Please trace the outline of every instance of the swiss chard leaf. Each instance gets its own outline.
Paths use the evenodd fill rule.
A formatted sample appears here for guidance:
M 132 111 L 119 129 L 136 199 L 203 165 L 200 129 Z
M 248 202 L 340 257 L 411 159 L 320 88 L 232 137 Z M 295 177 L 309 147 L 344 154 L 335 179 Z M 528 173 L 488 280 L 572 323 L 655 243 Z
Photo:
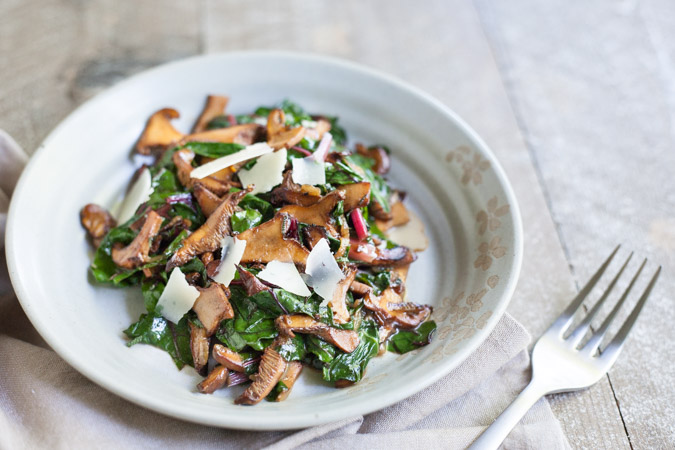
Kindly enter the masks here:
M 330 132 L 333 138 L 333 141 L 338 145 L 345 145 L 347 141 L 347 134 L 343 127 L 338 124 L 338 117 L 323 117 L 330 122 L 331 126 Z
M 369 182 L 371 185 L 371 202 L 374 200 L 381 204 L 384 211 L 386 212 L 390 212 L 389 198 L 391 197 L 391 189 L 383 178 L 372 170 L 375 161 L 371 158 L 366 157 L 357 153 L 354 153 L 344 158 L 349 162 L 362 168 L 364 173 L 363 180 Z
M 264 222 L 271 219 L 274 215 L 274 208 L 270 203 L 263 199 L 255 195 L 251 194 L 247 194 L 237 205 L 244 209 L 252 209 L 258 211 L 262 215 L 261 222 Z M 235 192 L 241 190 L 236 188 L 232 188 L 229 192 Z
M 255 209 L 248 209 L 248 208 L 241 211 L 237 211 L 233 213 L 230 219 L 232 228 L 232 230 L 240 233 L 254 227 L 258 225 L 262 222 L 262 213 Z
M 135 280 L 126 279 L 116 282 L 112 279 L 120 269 L 114 262 L 111 255 L 113 244 L 120 243 L 127 246 L 135 237 L 138 233 L 127 227 L 121 226 L 112 229 L 104 238 L 96 251 L 90 270 L 96 281 L 104 283 L 111 283 L 119 286 L 136 284 Z
M 293 361 L 299 361 L 305 358 L 306 352 L 305 340 L 304 336 L 300 334 L 296 334 L 294 338 L 288 340 L 283 344 L 276 347 L 276 351 L 288 362 Z
M 361 272 L 357 273 L 356 280 L 365 284 L 373 288 L 373 293 L 376 295 L 380 295 L 382 291 L 391 286 L 391 272 L 388 271 L 378 272 L 379 273 Z
M 267 394 L 266 400 L 269 401 L 276 401 L 276 400 L 280 394 L 288 390 L 288 387 L 281 381 L 279 381 L 268 395 Z
M 241 286 L 230 286 L 231 295 L 230 302 L 233 306 L 235 318 L 224 321 L 216 337 L 230 348 L 236 351 L 240 351 L 247 345 L 256 350 L 264 350 L 278 334 L 273 321 L 278 315 L 263 308 L 249 298 Z
M 145 305 L 147 311 L 151 313 L 155 311 L 155 308 L 160 297 L 165 287 L 164 283 L 157 281 L 145 281 L 141 287 Z
M 428 321 L 423 323 L 415 330 L 401 330 L 388 339 L 387 348 L 390 351 L 402 354 L 417 349 L 430 343 L 437 327 L 435 321 Z
M 149 313 L 140 315 L 139 321 L 129 326 L 124 332 L 131 340 L 126 345 L 131 346 L 141 343 L 152 345 L 165 351 L 171 356 L 176 366 L 180 369 L 187 364 L 192 365 L 192 358 L 189 349 L 189 341 L 186 351 L 183 337 L 181 337 L 180 351 L 177 345 L 171 328 L 171 324 L 167 320 L 157 313 Z M 184 323 L 176 327 L 181 330 L 188 325 L 184 317 L 179 324 Z
M 354 351 L 350 353 L 345 353 L 337 350 L 337 356 L 327 365 L 323 369 L 323 379 L 327 381 L 336 381 L 342 379 L 355 382 L 360 381 L 363 376 L 366 367 L 369 361 L 378 354 L 379 340 L 377 327 L 374 322 L 369 320 L 362 322 L 359 332 L 360 343 Z
M 189 142 L 183 146 L 183 147 L 188 149 L 201 156 L 213 158 L 217 158 L 229 155 L 237 152 L 246 147 L 242 144 L 232 143 L 208 142 Z
M 307 352 L 314 354 L 322 362 L 328 364 L 332 362 L 335 356 L 336 352 L 336 348 L 331 344 L 313 335 L 306 335 L 306 346 Z

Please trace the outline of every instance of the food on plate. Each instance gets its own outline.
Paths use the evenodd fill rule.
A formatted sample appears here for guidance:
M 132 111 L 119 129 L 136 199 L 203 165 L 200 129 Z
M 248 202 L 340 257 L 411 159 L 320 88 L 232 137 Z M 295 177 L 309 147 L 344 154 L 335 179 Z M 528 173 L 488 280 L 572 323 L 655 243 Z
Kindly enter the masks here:
M 346 134 L 334 117 L 307 114 L 289 100 L 272 107 L 260 107 L 250 114 L 236 115 L 226 113 L 228 97 L 210 95 L 190 134 L 179 132 L 170 122 L 180 114 L 169 107 L 151 114 L 134 150 L 153 159 L 152 165 L 139 167 L 116 214 L 89 203 L 81 210 L 81 222 L 96 249 L 90 269 L 95 281 L 121 287 L 140 286 L 147 312 L 125 330 L 130 346 L 143 342 L 167 351 L 179 369 L 189 364 L 204 377 L 196 389 L 205 395 L 234 385 L 248 384 L 234 403 L 248 405 L 286 399 L 305 366 L 321 371 L 324 380 L 342 388 L 360 381 L 371 358 L 385 352 L 405 353 L 430 343 L 435 327 L 430 306 L 411 302 L 406 291 L 407 270 L 427 244 L 422 222 L 405 206 L 404 193 L 393 189 L 384 178 L 392 165 L 387 147 L 358 145 L 348 150 Z

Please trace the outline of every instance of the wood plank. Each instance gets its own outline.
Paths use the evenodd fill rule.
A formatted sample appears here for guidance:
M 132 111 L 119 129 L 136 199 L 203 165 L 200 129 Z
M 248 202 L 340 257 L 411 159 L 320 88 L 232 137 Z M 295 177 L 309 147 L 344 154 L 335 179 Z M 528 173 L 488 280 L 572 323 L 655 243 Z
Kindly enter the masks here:
M 505 4 L 480 0 L 478 4 L 488 23 L 488 35 L 494 47 L 517 113 L 526 125 L 526 136 L 541 174 L 563 242 L 567 248 L 577 282 L 585 282 L 605 254 L 618 242 L 655 262 L 646 267 L 652 272 L 656 264 L 664 264 L 661 280 L 609 378 L 632 446 L 636 448 L 667 448 L 675 444 L 675 392 L 672 387 L 675 381 L 675 348 L 668 343 L 675 339 L 675 311 L 670 294 L 675 286 L 675 217 L 672 208 L 675 192 L 672 176 L 675 165 L 675 50 L 675 5 L 667 1 L 645 2 L 601 2 L 577 4 L 557 0 L 546 4 L 528 0 Z M 576 427 L 589 427 L 580 418 Z M 599 439 L 592 444 L 611 446 Z M 555 408 L 567 398 L 553 403 Z
M 119 2 L 107 1 L 73 2 L 65 0 L 28 1 L 16 0 L 3 0 L 0 4 L 0 68 L 0 126 L 10 133 L 27 151 L 32 152 L 49 131 L 73 109 L 83 101 L 102 89 L 134 73 L 162 62 L 198 53 L 201 47 L 199 29 L 201 20 L 198 2 L 175 2 L 170 6 L 159 0 L 139 2 Z
M 494 150 L 511 179 L 519 201 L 525 229 L 525 256 L 521 279 L 509 311 L 537 337 L 561 311 L 574 294 L 574 287 L 567 263 L 529 155 L 515 119 L 489 46 L 481 30 L 481 25 L 473 8 L 463 2 L 427 2 L 423 15 L 417 6 L 403 1 L 389 2 L 387 8 L 369 8 L 358 2 L 325 3 L 292 1 L 277 7 L 250 0 L 250 8 L 235 8 L 236 2 L 209 1 L 208 5 L 205 50 L 210 52 L 249 48 L 286 49 L 320 52 L 348 58 L 391 73 L 424 89 L 451 107 L 476 128 Z M 627 448 L 628 444 L 608 380 L 604 381 L 593 389 L 553 403 L 554 411 L 561 420 L 564 429 L 574 446 L 591 447 L 599 439 L 617 448 Z M 225 16 L 232 17 L 228 27 L 218 27 L 216 22 Z M 594 424 L 595 428 L 582 426 L 580 418 Z

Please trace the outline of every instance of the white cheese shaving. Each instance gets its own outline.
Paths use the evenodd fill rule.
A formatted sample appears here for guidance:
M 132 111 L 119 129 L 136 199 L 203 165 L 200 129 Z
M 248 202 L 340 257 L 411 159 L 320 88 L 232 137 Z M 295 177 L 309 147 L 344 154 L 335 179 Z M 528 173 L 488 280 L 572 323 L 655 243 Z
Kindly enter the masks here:
M 283 173 L 287 159 L 287 152 L 285 147 L 275 152 L 267 154 L 259 158 L 254 166 L 249 170 L 242 169 L 238 173 L 239 179 L 244 187 L 254 184 L 254 188 L 251 194 L 263 193 L 268 192 L 283 181 Z
M 178 323 L 187 312 L 193 307 L 194 303 L 200 294 L 198 290 L 187 282 L 184 275 L 177 266 L 172 271 L 167 284 L 158 301 L 156 307 L 162 316 L 174 323 Z
M 247 242 L 230 236 L 225 236 L 221 242 L 222 252 L 221 263 L 219 266 L 217 274 L 211 279 L 225 286 L 229 286 L 230 282 L 234 279 L 236 269 L 236 265 L 240 262 L 245 250 Z
M 118 223 L 123 223 L 131 219 L 140 205 L 148 201 L 153 191 L 152 184 L 152 178 L 149 169 L 145 168 L 139 175 L 137 179 L 125 197 L 120 207 L 117 215 Z
M 292 160 L 292 165 L 293 169 L 292 174 L 292 179 L 295 183 L 303 185 L 303 184 L 312 185 L 322 185 L 326 183 L 325 172 L 325 166 L 323 161 L 317 161 L 313 158 L 310 157 L 306 158 L 297 158 Z
M 210 162 L 202 165 L 196 168 L 190 173 L 190 177 L 200 179 L 210 175 L 233 165 L 273 152 L 273 149 L 266 143 L 257 143 L 248 146 L 241 150 L 235 153 L 221 157 Z
M 261 279 L 277 286 L 287 291 L 300 296 L 309 296 L 311 293 L 305 284 L 301 276 L 297 270 L 294 263 L 290 262 L 284 262 L 273 260 L 266 265 L 265 269 L 258 273 L 257 277 Z
M 408 247 L 415 251 L 424 251 L 428 246 L 428 240 L 425 231 L 424 225 L 420 218 L 411 211 L 409 211 L 409 221 L 404 225 L 391 228 L 392 229 L 387 230 L 386 235 L 390 240 L 400 245 Z
M 339 282 L 345 277 L 330 250 L 329 244 L 325 238 L 321 238 L 313 248 L 307 258 L 305 274 L 309 275 L 308 284 L 313 287 L 315 292 L 323 298 L 321 306 L 326 306 L 333 296 Z

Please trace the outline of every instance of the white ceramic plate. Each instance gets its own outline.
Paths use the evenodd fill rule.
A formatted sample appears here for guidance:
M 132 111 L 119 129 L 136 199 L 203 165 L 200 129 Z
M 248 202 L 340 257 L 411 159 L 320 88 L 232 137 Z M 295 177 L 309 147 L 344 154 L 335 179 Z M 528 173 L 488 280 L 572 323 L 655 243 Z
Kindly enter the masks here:
M 8 220 L 7 255 L 11 279 L 23 307 L 36 329 L 60 356 L 88 378 L 128 400 L 170 416 L 221 427 L 249 429 L 292 429 L 321 424 L 375 411 L 403 399 L 430 385 L 463 361 L 486 338 L 506 308 L 519 274 L 522 250 L 521 225 L 515 197 L 498 162 L 478 136 L 453 111 L 422 92 L 395 79 L 355 64 L 329 58 L 285 53 L 247 52 L 197 57 L 161 66 L 128 79 L 81 106 L 55 129 L 36 152 L 22 176 L 13 197 Z M 176 127 L 188 131 L 209 92 L 230 95 L 229 112 L 242 113 L 289 97 L 311 112 L 338 115 L 351 140 L 389 145 L 394 155 L 390 180 L 409 194 L 409 202 L 425 222 L 431 246 L 410 269 L 408 291 L 412 301 L 431 304 L 439 327 L 432 345 L 402 356 L 390 354 L 372 361 L 362 382 L 352 388 L 336 389 L 321 382 L 319 375 L 307 369 L 287 401 L 280 403 L 263 402 L 255 407 L 236 406 L 231 401 L 243 388 L 224 389 L 213 395 L 200 395 L 194 388 L 200 377 L 189 367 L 178 372 L 167 354 L 149 346 L 126 347 L 122 331 L 144 311 L 140 291 L 113 289 L 92 284 L 88 275 L 91 252 L 79 222 L 79 209 L 89 201 L 109 206 L 118 201 L 134 169 L 128 153 L 150 114 L 161 107 L 174 107 L 183 114 Z

